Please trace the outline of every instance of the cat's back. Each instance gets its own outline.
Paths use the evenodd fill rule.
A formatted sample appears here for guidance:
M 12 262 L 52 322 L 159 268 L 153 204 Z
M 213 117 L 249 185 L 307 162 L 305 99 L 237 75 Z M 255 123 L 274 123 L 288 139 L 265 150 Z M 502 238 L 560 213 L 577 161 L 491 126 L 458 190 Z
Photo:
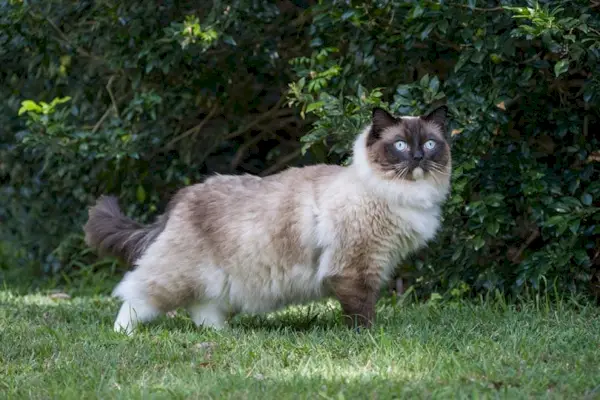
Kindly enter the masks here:
M 209 178 L 203 183 L 193 186 L 191 190 L 196 196 L 218 199 L 227 203 L 243 202 L 248 205 L 256 201 L 258 205 L 272 204 L 280 196 L 288 197 L 302 192 L 306 193 L 319 190 L 321 186 L 334 179 L 342 172 L 344 168 L 336 165 L 319 164 L 311 166 L 289 168 L 279 173 L 263 177 L 248 174 L 240 175 L 216 175 Z
M 303 214 L 301 209 L 311 206 L 317 202 L 329 185 L 333 181 L 344 171 L 344 167 L 322 164 L 298 168 L 290 168 L 280 173 L 264 177 L 252 175 L 215 175 L 201 183 L 182 189 L 174 200 L 173 212 L 172 216 L 193 226 L 199 231 L 212 236 L 218 233 L 227 234 L 228 237 L 243 237 L 246 231 L 256 232 L 281 223 L 284 219 L 290 222 L 286 226 L 294 225 Z

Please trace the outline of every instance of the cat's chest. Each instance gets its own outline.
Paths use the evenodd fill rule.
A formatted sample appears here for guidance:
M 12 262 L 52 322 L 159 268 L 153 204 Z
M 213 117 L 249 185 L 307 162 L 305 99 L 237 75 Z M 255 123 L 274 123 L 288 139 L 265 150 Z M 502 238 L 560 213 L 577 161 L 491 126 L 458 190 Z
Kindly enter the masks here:
M 373 234 L 370 239 L 373 256 L 377 259 L 381 260 L 385 264 L 394 264 L 400 261 L 408 255 L 422 247 L 435 236 L 440 224 L 439 219 L 439 209 L 426 210 L 401 207 L 386 207 L 385 211 L 380 213 L 378 218 L 374 218 L 373 223 Z
M 414 239 L 420 242 L 426 242 L 433 239 L 440 226 L 440 211 L 439 207 L 434 207 L 426 209 L 419 209 L 404 207 L 392 207 L 389 207 L 387 220 L 393 225 L 394 235 L 404 235 L 414 237 Z

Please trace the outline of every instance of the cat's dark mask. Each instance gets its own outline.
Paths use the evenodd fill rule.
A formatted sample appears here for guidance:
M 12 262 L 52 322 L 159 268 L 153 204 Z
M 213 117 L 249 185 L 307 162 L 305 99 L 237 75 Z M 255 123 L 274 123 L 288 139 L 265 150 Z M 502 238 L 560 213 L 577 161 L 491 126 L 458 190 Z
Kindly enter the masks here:
M 395 117 L 381 108 L 375 108 L 373 111 L 371 128 L 366 139 L 367 151 L 371 165 L 392 179 L 402 179 L 411 181 L 423 179 L 428 177 L 439 178 L 450 173 L 451 155 L 448 139 L 446 132 L 447 106 L 442 106 L 425 115 L 414 117 Z

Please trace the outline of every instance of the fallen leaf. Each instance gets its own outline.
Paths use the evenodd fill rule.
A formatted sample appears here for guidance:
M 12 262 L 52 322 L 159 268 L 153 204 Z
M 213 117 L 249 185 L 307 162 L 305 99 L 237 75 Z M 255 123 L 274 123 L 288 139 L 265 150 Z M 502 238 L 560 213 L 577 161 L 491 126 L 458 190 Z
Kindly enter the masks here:
M 499 103 L 495 106 L 498 108 L 504 111 L 506 110 L 505 102 L 503 101 Z
M 461 133 L 462 133 L 463 129 L 456 129 L 452 130 L 451 134 L 452 136 L 457 135 Z

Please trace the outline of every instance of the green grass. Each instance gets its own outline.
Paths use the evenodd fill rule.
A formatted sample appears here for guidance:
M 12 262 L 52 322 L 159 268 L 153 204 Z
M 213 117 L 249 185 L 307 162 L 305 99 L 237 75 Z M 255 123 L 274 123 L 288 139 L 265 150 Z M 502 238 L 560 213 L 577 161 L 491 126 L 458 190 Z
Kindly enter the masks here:
M 247 316 L 235 319 L 232 328 L 226 331 L 198 330 L 185 315 L 163 318 L 143 328 L 136 336 L 129 338 L 112 332 L 112 322 L 119 305 L 105 296 L 89 294 L 65 299 L 52 299 L 48 294 L 16 294 L 7 289 L 0 292 L 0 398 L 242 398 L 381 399 L 396 398 L 600 398 L 600 312 L 598 308 L 564 303 L 536 307 L 534 302 L 516 308 L 489 301 L 483 304 L 472 302 L 438 305 L 409 305 L 392 307 L 389 301 L 380 302 L 377 329 L 358 333 L 345 329 L 339 322 L 339 309 L 333 302 L 292 309 L 265 317 Z

